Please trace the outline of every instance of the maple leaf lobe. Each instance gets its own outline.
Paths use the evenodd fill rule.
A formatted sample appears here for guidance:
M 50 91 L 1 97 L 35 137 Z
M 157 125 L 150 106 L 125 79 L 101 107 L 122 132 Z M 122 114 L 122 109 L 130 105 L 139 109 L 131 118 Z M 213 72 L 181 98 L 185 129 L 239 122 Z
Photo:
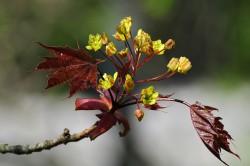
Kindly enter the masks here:
M 90 56 L 85 50 L 81 49 L 76 49 L 68 47 L 60 47 L 48 46 L 38 42 L 39 45 L 48 50 L 55 56 L 51 57 L 45 57 L 44 61 L 41 62 L 36 68 L 36 70 L 46 70 L 50 72 L 46 89 L 50 88 L 55 86 L 66 82 L 69 84 L 70 92 L 69 96 L 71 96 L 78 91 L 83 91 L 89 88 L 96 88 L 97 84 L 97 79 L 98 73 L 97 66 L 101 61 Z
M 95 115 L 100 119 L 100 120 L 96 122 L 96 126 L 97 126 L 94 130 L 89 133 L 89 136 L 91 140 L 93 140 L 99 136 L 106 132 L 114 126 L 117 122 L 123 126 L 123 131 L 120 131 L 119 134 L 122 137 L 126 136 L 129 130 L 130 130 L 130 126 L 128 121 L 125 117 L 121 112 L 116 111 L 116 112 L 113 113 L 109 112 L 103 112 L 100 114 Z

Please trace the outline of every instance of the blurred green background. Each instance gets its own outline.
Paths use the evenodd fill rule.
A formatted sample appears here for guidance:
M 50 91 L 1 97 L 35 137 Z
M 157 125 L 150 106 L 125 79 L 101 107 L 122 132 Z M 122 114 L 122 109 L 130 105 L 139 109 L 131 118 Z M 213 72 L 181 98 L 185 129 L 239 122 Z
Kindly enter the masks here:
M 46 86 L 46 74 L 34 72 L 35 65 L 40 62 L 43 56 L 48 55 L 46 51 L 38 46 L 35 42 L 40 42 L 52 45 L 67 45 L 73 47 L 77 47 L 77 41 L 82 48 L 86 45 L 88 38 L 88 34 L 106 32 L 110 36 L 115 32 L 115 28 L 122 17 L 129 16 L 133 17 L 133 33 L 135 34 L 138 28 L 143 28 L 146 32 L 150 33 L 153 39 L 162 38 L 164 41 L 172 37 L 176 42 L 176 47 L 167 55 L 155 60 L 141 73 L 143 77 L 165 69 L 166 62 L 173 56 L 188 56 L 192 62 L 193 67 L 190 73 L 185 76 L 178 76 L 172 79 L 169 84 L 163 83 L 170 86 L 190 84 L 194 86 L 198 82 L 198 92 L 200 85 L 214 84 L 216 88 L 212 87 L 212 91 L 223 90 L 224 97 L 237 94 L 244 99 L 250 95 L 244 93 L 244 98 L 238 90 L 240 89 L 247 93 L 249 89 L 250 53 L 249 55 L 250 32 L 250 0 L 220 0 L 216 1 L 206 0 L 118 0 L 114 1 L 108 0 L 7 0 L 0 0 L 0 94 L 1 100 L 8 103 L 8 99 L 13 102 L 20 99 L 11 99 L 17 96 L 22 96 L 22 94 L 37 95 L 42 93 L 44 98 L 50 94 L 62 94 L 67 97 L 64 87 L 52 89 L 52 92 L 44 94 L 43 88 Z M 129 137 L 124 143 L 125 147 L 130 153 L 134 153 Z M 243 107 L 240 100 L 234 101 L 242 106 L 242 112 L 248 115 L 247 104 Z M 128 162 L 125 156 L 119 165 L 134 165 Z M 138 158 L 134 158 L 132 163 L 144 163 Z M 243 137 L 239 137 L 246 142 L 249 138 Z M 247 130 L 249 136 L 250 127 L 246 126 Z M 47 165 L 54 166 L 53 161 Z M 59 126 L 62 128 L 68 126 Z

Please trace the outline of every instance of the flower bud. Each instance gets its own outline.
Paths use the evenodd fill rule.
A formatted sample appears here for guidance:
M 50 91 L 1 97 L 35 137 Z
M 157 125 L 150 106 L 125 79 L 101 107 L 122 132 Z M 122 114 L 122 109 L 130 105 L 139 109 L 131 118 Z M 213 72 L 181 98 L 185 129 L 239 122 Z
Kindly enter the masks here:
M 113 36 L 116 40 L 121 41 L 126 41 L 126 39 L 124 35 L 120 33 L 116 32 Z
M 107 33 L 103 33 L 101 36 L 101 40 L 103 45 L 106 45 L 108 42 L 108 38 L 106 34 Z
M 126 92 L 130 92 L 132 89 L 133 91 L 133 89 L 135 85 L 133 80 L 130 74 L 126 74 L 125 79 L 124 88 Z
M 113 42 L 111 42 L 107 44 L 106 47 L 106 51 L 105 51 L 108 56 L 110 56 L 114 55 L 117 51 L 117 50 Z
M 172 49 L 175 45 L 175 41 L 172 39 L 168 39 L 166 43 L 165 41 L 165 49 L 168 50 Z
M 126 48 L 122 50 L 117 53 L 121 58 L 126 58 L 128 54 L 128 48 Z
M 140 109 L 136 109 L 136 112 L 135 110 L 134 114 L 139 122 L 140 121 L 142 120 L 144 116 L 144 112 Z

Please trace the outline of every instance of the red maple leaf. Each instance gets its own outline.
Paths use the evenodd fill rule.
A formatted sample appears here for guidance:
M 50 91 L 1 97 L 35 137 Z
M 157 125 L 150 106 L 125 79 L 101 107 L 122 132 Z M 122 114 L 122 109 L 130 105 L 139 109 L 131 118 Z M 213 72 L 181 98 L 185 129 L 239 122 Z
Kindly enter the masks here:
M 122 113 L 117 110 L 116 112 L 112 113 L 108 112 L 104 112 L 96 115 L 100 120 L 96 122 L 97 127 L 92 131 L 89 134 L 90 139 L 93 140 L 104 133 L 110 129 L 118 122 L 118 123 L 123 125 L 124 129 L 124 130 L 119 132 L 119 134 L 121 137 L 126 136 L 126 135 L 130 128 L 128 121 Z
M 97 79 L 98 73 L 97 66 L 101 61 L 90 56 L 85 50 L 81 49 L 76 49 L 68 47 L 55 47 L 49 46 L 39 43 L 43 47 L 49 50 L 55 57 L 46 57 L 44 61 L 39 64 L 36 69 L 39 70 L 49 70 L 50 72 L 48 82 L 46 89 L 66 82 L 69 84 L 70 89 L 69 96 L 71 96 L 78 91 L 83 91 L 91 87 L 96 89 L 97 83 Z
M 107 131 L 113 127 L 117 122 L 123 126 L 124 130 L 119 132 L 119 135 L 122 137 L 126 135 L 130 129 L 130 126 L 128 121 L 124 115 L 118 110 L 113 111 L 112 113 L 112 104 L 109 98 L 102 96 L 101 99 L 81 98 L 76 99 L 75 106 L 76 106 L 76 110 L 99 110 L 102 112 L 101 113 L 96 115 L 100 120 L 97 121 L 96 124 L 97 127 L 92 131 L 89 134 L 90 139 L 93 140 Z
M 197 102 L 196 104 L 191 105 L 190 110 L 191 118 L 194 126 L 199 136 L 203 142 L 210 152 L 226 165 L 229 165 L 223 161 L 220 156 L 221 149 L 223 149 L 239 158 L 240 158 L 238 154 L 234 153 L 230 148 L 230 142 L 232 138 L 226 130 L 224 130 L 224 125 L 219 121 L 223 118 L 217 117 L 215 117 L 211 112 L 218 109 L 209 106 L 205 106 Z

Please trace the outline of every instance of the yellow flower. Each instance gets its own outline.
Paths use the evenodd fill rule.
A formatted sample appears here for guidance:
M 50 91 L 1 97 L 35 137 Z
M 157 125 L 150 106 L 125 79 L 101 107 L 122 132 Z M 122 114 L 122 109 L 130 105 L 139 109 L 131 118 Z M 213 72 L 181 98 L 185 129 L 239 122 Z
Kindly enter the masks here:
M 144 112 L 140 109 L 136 109 L 136 112 L 135 110 L 134 114 L 139 122 L 140 121 L 142 120 L 144 116 Z
M 161 40 L 155 40 L 157 41 L 153 41 L 152 44 L 153 49 L 154 53 L 155 54 L 160 55 L 164 54 L 165 49 L 165 45 L 163 44 L 162 44 Z
M 151 55 L 153 53 L 152 42 L 150 35 L 142 30 L 143 29 L 139 29 L 136 36 L 135 35 L 134 43 L 135 41 L 135 45 L 137 52 L 139 49 L 139 51 L 148 55 Z
M 176 58 L 173 57 L 169 62 L 167 65 L 167 67 L 169 71 L 176 72 L 179 66 L 179 60 L 180 59 Z
M 126 48 L 122 50 L 117 53 L 121 58 L 123 58 L 127 57 L 128 52 L 128 48 Z
M 99 79 L 99 83 L 98 87 L 103 89 L 106 90 L 110 89 L 114 84 L 117 78 L 118 74 L 118 72 L 115 72 L 113 76 L 109 75 L 105 73 L 104 72 L 103 78 Z
M 130 74 L 126 74 L 124 86 L 124 88 L 126 92 L 130 92 L 134 87 L 134 85 L 135 85 L 133 80 Z
M 149 86 L 148 88 L 144 89 L 142 89 L 141 93 L 141 97 L 140 99 L 143 103 L 145 105 L 154 105 L 157 101 L 159 94 L 159 93 L 155 91 L 153 86 Z
M 101 36 L 102 44 L 105 45 L 108 43 L 108 38 L 106 34 L 107 33 L 103 33 Z
M 97 51 L 101 48 L 103 44 L 102 43 L 102 39 L 101 35 L 97 33 L 97 34 L 94 35 L 92 34 L 89 35 L 88 46 L 87 44 L 86 49 L 91 50 Z
M 126 39 L 124 35 L 120 33 L 116 32 L 113 36 L 116 40 L 121 41 L 125 41 Z
M 114 55 L 117 51 L 117 50 L 113 42 L 109 42 L 106 46 L 106 50 L 105 51 L 108 56 L 110 56 Z
M 188 58 L 184 57 L 180 57 L 179 59 L 178 72 L 184 74 L 188 72 L 191 68 L 192 67 L 191 63 Z
M 122 34 L 127 35 L 129 34 L 130 35 L 132 23 L 132 18 L 130 17 L 127 17 L 123 18 L 120 22 L 120 23 L 117 28 L 117 32 Z
M 131 34 L 132 18 L 130 17 L 126 17 L 124 18 L 120 21 L 120 23 L 117 27 L 117 32 L 113 35 L 116 40 L 121 41 L 125 41 L 127 39 L 131 38 L 130 32 Z
M 168 50 L 172 49 L 175 45 L 175 41 L 172 39 L 168 39 L 166 43 L 165 41 L 165 49 Z

